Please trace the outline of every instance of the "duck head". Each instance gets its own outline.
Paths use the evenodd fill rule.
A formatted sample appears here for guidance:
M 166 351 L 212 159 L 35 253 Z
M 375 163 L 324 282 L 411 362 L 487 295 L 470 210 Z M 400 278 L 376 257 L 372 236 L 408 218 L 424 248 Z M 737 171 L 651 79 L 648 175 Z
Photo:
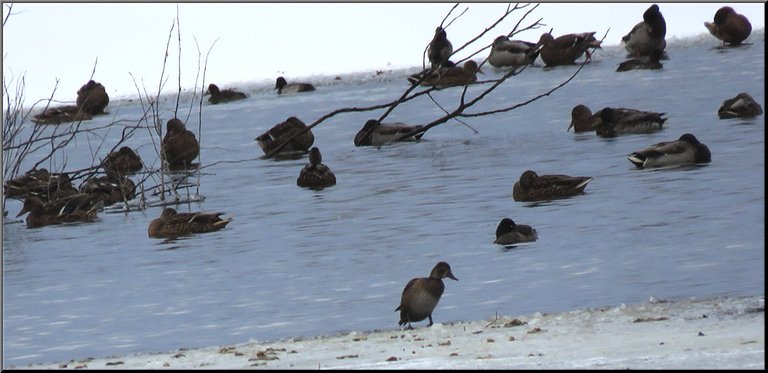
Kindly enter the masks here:
M 651 36 L 658 38 L 663 38 L 666 33 L 666 24 L 663 16 L 661 13 L 657 4 L 653 4 L 644 12 L 643 17 L 643 21 L 651 27 Z
M 477 73 L 484 74 L 484 73 L 479 67 L 476 61 L 472 60 L 468 60 L 464 63 L 463 68 L 463 69 L 465 73 L 473 75 Z
M 16 215 L 17 218 L 23 215 L 28 212 L 37 211 L 42 210 L 44 205 L 42 201 L 38 197 L 30 195 L 25 198 L 22 208 Z
M 505 35 L 501 35 L 496 38 L 492 44 L 493 47 L 495 47 L 504 42 L 509 41 L 509 38 Z
M 165 208 L 161 214 L 160 218 L 165 219 L 172 218 L 178 214 L 176 210 L 172 208 Z
M 177 118 L 173 118 L 168 121 L 166 125 L 166 129 L 167 133 L 180 132 L 184 132 L 182 131 L 186 130 L 185 125 L 181 120 Z
M 446 41 L 447 39 L 447 34 L 445 30 L 441 27 L 437 27 L 435 31 L 435 34 L 433 40 L 436 41 Z
M 209 84 L 208 89 L 204 95 L 216 95 L 220 94 L 220 90 L 218 86 L 214 84 Z
M 495 233 L 497 238 L 498 238 L 504 234 L 515 231 L 514 230 L 516 225 L 514 221 L 510 218 L 505 218 L 501 220 L 501 221 L 498 225 Z
M 368 145 L 370 144 L 370 140 L 367 140 L 374 129 L 380 123 L 374 119 L 369 119 L 364 125 L 360 131 L 355 135 L 354 142 L 355 146 Z
M 732 7 L 726 6 L 722 7 L 715 13 L 714 18 L 714 23 L 719 26 L 723 25 L 727 19 L 728 15 L 734 13 L 735 11 Z
M 581 104 L 574 106 L 571 113 L 571 121 L 567 131 L 574 127 L 577 122 L 583 121 L 588 119 L 592 114 L 591 110 L 585 105 Z
M 431 270 L 430 278 L 438 278 L 436 279 L 449 278 L 458 281 L 458 279 L 453 275 L 450 267 L 448 263 L 442 261 L 437 263 L 435 267 Z
M 313 146 L 310 150 L 309 155 L 309 160 L 311 165 L 318 165 L 322 163 L 322 156 L 318 148 Z
M 524 190 L 528 189 L 533 185 L 535 181 L 538 176 L 537 173 L 531 170 L 525 170 L 521 175 L 519 181 L 520 185 Z
M 275 89 L 280 89 L 284 87 L 288 84 L 285 78 L 281 76 L 276 79 Z

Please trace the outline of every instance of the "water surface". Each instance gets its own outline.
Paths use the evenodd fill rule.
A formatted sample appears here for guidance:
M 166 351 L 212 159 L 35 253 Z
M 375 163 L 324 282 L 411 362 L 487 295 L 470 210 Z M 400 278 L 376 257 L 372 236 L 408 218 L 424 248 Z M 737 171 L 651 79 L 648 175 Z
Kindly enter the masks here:
M 431 129 L 420 143 L 356 148 L 351 141 L 364 122 L 382 112 L 340 114 L 312 129 L 326 164 L 336 173 L 338 185 L 318 192 L 296 187 L 296 179 L 306 160 L 267 161 L 253 138 L 293 114 L 308 123 L 337 108 L 366 106 L 391 101 L 407 89 L 406 72 L 318 78 L 318 91 L 279 98 L 268 86 L 244 85 L 249 99 L 224 105 L 203 105 L 201 135 L 196 107 L 187 124 L 201 138 L 203 171 L 199 191 L 205 202 L 176 206 L 183 211 L 223 211 L 234 220 L 225 230 L 168 241 L 147 238 L 147 224 L 161 214 L 160 206 L 129 213 L 102 213 L 96 223 L 28 229 L 16 219 L 6 219 L 3 230 L 3 364 L 8 366 L 284 338 L 397 327 L 399 297 L 404 285 L 411 277 L 426 276 L 437 261 L 447 261 L 460 281 L 446 280 L 446 291 L 434 315 L 435 322 L 484 319 L 497 314 L 516 315 L 641 302 L 651 297 L 664 298 L 764 294 L 765 244 L 765 115 L 749 120 L 719 120 L 715 112 L 723 100 L 746 91 L 765 107 L 764 32 L 752 34 L 750 46 L 721 50 L 711 36 L 670 43 L 663 71 L 613 72 L 625 56 L 622 50 L 606 48 L 569 84 L 544 99 L 505 113 L 464 120 L 480 133 L 476 134 L 455 120 Z M 654 134 L 602 139 L 592 134 L 567 133 L 571 108 L 580 102 L 596 110 L 605 106 L 620 106 L 668 113 L 667 129 Z M 696 135 L 712 151 L 712 164 L 667 170 L 636 170 L 624 155 L 656 142 L 675 139 L 687 131 Z M 582 196 L 536 204 L 514 202 L 511 186 L 525 170 L 595 177 Z M 576 67 L 532 68 L 502 84 L 477 110 L 514 104 L 546 91 L 570 76 Z M 539 241 L 512 250 L 493 244 L 495 227 L 504 216 L 537 228 Z M 424 98 L 400 106 L 388 120 L 427 124 L 442 113 L 430 100 Z M 92 147 L 102 140 L 95 134 L 81 137 L 66 151 L 68 169 L 90 165 Z M 91 128 L 124 119 L 129 123 L 142 115 L 137 101 L 109 104 L 110 115 L 83 124 Z M 146 130 L 128 140 L 146 162 L 157 167 L 157 156 Z M 433 94 L 447 109 L 455 106 L 460 87 Z M 120 128 L 100 132 L 109 148 L 120 138 Z M 174 100 L 168 99 L 161 114 L 164 123 L 171 116 Z M 7 201 L 10 216 L 20 209 L 19 201 Z M 485 79 L 503 75 L 487 65 Z M 479 93 L 484 86 L 472 86 L 469 95 Z

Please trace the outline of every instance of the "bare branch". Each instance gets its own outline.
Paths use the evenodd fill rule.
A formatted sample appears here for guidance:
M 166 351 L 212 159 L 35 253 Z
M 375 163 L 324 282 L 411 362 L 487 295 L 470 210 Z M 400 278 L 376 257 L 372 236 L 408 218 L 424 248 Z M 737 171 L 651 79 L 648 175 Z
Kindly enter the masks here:
M 179 7 L 177 2 L 176 11 L 176 29 L 178 40 L 178 89 L 176 97 L 176 103 L 174 111 L 175 117 L 177 115 L 182 88 L 181 81 L 181 65 L 182 67 L 181 58 L 182 53 L 181 46 L 180 26 L 179 11 Z
M 452 23 L 466 13 L 469 8 L 470 7 L 467 7 L 458 15 L 451 20 L 448 24 L 443 27 L 444 29 L 449 27 Z M 457 3 L 452 10 L 458 5 Z M 443 23 L 445 20 L 444 18 Z M 442 26 L 442 23 L 441 24 Z
M 98 57 L 96 57 L 95 60 L 91 75 L 90 76 L 89 80 L 93 80 L 98 63 Z
M 447 19 L 453 11 L 454 10 L 459 6 L 459 3 L 456 3 L 448 12 L 443 19 L 440 24 L 440 27 L 443 27 L 444 24 Z

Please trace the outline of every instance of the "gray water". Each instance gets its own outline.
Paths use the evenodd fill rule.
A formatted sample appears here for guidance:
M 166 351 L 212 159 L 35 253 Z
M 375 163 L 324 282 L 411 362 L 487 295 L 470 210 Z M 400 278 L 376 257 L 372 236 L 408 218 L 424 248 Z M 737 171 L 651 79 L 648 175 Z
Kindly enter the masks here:
M 203 172 L 199 191 L 205 201 L 176 206 L 181 211 L 223 211 L 234 220 L 222 231 L 167 241 L 147 238 L 147 224 L 160 215 L 161 206 L 130 213 L 102 213 L 96 223 L 27 229 L 18 219 L 8 218 L 3 227 L 3 366 L 119 355 L 364 330 L 397 328 L 399 296 L 409 278 L 428 275 L 437 261 L 447 261 L 460 281 L 446 280 L 446 290 L 434 314 L 435 322 L 485 319 L 494 315 L 522 315 L 647 301 L 649 297 L 666 298 L 765 294 L 765 118 L 719 120 L 715 112 L 723 100 L 748 91 L 765 109 L 764 32 L 752 34 L 750 46 L 722 50 L 710 35 L 670 43 L 663 71 L 614 72 L 625 52 L 607 47 L 570 83 L 546 98 L 506 113 L 466 119 L 478 134 L 454 120 L 428 131 L 423 142 L 356 148 L 351 141 L 366 119 L 377 117 L 381 112 L 340 114 L 312 129 L 325 163 L 336 173 L 338 185 L 318 192 L 300 188 L 294 182 L 307 159 L 279 161 L 263 159 L 255 137 L 293 114 L 308 123 L 337 108 L 364 106 L 392 101 L 407 88 L 404 72 L 319 78 L 317 92 L 279 97 L 266 85 L 247 85 L 248 100 L 202 108 L 202 135 L 198 131 L 197 108 L 187 124 L 201 139 Z M 659 133 L 602 139 L 591 133 L 567 133 L 571 108 L 580 102 L 595 110 L 608 105 L 667 112 L 668 127 Z M 711 165 L 663 170 L 636 170 L 624 155 L 656 142 L 675 139 L 687 131 L 696 135 L 713 152 Z M 513 184 L 524 170 L 595 177 L 582 196 L 536 204 L 515 202 L 511 197 Z M 569 77 L 577 67 L 531 68 L 503 84 L 476 110 L 511 105 L 542 93 Z M 504 216 L 537 228 L 539 241 L 512 250 L 493 244 L 495 227 Z M 387 120 L 426 124 L 442 113 L 429 99 L 422 99 L 400 106 Z M 88 128 L 141 117 L 141 105 L 137 101 L 109 104 L 110 115 L 84 123 Z M 67 149 L 68 170 L 90 165 L 92 146 L 102 140 L 89 133 Z M 126 142 L 157 168 L 157 156 L 145 131 Z M 453 108 L 461 89 L 452 87 L 433 95 L 446 107 Z M 120 128 L 102 134 L 110 148 L 120 136 Z M 175 99 L 164 102 L 163 122 L 170 118 Z M 12 217 L 20 208 L 19 201 L 9 200 L 6 207 Z M 484 80 L 504 74 L 486 65 Z M 471 86 L 470 96 L 488 86 Z

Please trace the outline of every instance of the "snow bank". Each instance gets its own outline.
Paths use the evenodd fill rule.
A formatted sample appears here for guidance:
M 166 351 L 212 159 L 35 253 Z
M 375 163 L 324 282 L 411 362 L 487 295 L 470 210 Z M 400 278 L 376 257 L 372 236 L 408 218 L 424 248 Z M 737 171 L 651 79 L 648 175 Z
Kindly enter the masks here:
M 99 359 L 90 359 L 45 365 L 32 365 L 27 368 L 58 369 L 82 369 L 87 368 L 110 369 L 178 369 L 189 368 L 222 369 L 257 368 L 280 369 L 574 369 L 765 369 L 764 295 L 749 297 L 732 297 L 670 301 L 652 300 L 644 304 L 581 310 L 554 314 L 536 314 L 523 317 L 496 317 L 490 320 L 436 324 L 428 328 L 421 325 L 412 330 L 391 330 L 347 333 L 342 335 L 311 338 L 298 338 L 268 342 L 254 342 L 238 345 L 181 350 L 172 352 Z

